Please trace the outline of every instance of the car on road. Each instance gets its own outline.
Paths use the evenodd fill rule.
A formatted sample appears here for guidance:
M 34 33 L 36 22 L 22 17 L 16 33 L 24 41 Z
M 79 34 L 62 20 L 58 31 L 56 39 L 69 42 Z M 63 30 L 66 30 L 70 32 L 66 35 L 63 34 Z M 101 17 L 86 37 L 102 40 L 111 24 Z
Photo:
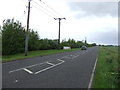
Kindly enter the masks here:
M 81 49 L 82 50 L 87 50 L 87 47 L 86 46 L 82 46 Z

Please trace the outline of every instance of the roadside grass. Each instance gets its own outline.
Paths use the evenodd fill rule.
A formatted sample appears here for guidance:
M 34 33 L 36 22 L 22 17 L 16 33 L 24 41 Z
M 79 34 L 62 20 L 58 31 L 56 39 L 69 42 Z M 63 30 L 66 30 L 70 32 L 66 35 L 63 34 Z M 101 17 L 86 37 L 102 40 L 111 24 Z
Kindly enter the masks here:
M 36 57 L 39 56 L 43 56 L 48 55 L 61 53 L 65 52 L 69 52 L 77 50 L 80 50 L 80 48 L 75 48 L 75 49 L 61 50 L 43 50 L 33 51 L 29 51 L 27 56 L 24 56 L 24 53 L 17 54 L 13 55 L 3 55 L 2 58 L 2 62 L 6 62 L 10 61 L 23 59 Z
M 118 81 L 119 83 L 118 76 L 118 47 L 99 47 L 99 55 L 97 64 L 94 78 L 92 88 L 118 88 Z

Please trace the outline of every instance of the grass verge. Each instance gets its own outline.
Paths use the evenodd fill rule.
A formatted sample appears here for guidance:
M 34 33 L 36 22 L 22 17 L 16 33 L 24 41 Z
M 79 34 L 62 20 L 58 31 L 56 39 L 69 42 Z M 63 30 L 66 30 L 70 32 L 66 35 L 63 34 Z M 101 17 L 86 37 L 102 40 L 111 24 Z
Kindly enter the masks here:
M 72 52 L 70 51 L 81 50 L 78 48 L 74 49 L 62 50 L 44 50 L 34 51 L 30 51 L 28 52 L 28 56 L 24 56 L 24 53 L 17 54 L 13 55 L 3 55 L 2 58 L 2 62 L 6 62 L 16 60 L 22 59 L 31 58 L 38 56 L 42 56 L 54 54 L 66 52 Z
M 99 55 L 97 64 L 96 69 L 95 76 L 93 82 L 92 88 L 118 88 L 118 80 L 119 82 L 118 77 L 118 47 L 99 47 Z

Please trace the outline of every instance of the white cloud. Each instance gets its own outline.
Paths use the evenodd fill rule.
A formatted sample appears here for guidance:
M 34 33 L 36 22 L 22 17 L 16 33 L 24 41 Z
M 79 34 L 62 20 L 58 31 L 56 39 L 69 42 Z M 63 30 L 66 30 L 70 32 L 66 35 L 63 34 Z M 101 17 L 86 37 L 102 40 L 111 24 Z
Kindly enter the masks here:
M 107 15 L 114 16 L 112 17 L 117 17 L 118 15 L 118 3 L 116 2 L 87 2 L 89 3 L 83 2 L 71 2 L 73 3 L 69 3 L 71 10 L 74 10 L 72 11 L 77 12 L 76 18 L 80 18 L 93 15 L 101 17 L 105 17 Z

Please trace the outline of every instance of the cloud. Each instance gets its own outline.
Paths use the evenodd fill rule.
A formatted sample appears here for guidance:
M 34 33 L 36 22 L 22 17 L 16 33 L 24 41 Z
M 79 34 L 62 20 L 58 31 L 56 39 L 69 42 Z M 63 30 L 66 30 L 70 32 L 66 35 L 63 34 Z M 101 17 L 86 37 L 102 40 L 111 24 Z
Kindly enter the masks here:
M 74 11 L 74 13 L 75 13 L 77 18 L 79 18 L 89 16 L 94 16 L 103 17 L 109 15 L 113 17 L 117 17 L 118 15 L 118 3 L 116 2 L 71 2 L 73 3 L 69 3 L 69 6 L 72 11 Z
M 99 32 L 95 33 L 97 32 L 92 33 L 89 37 L 90 37 L 89 40 L 90 38 L 90 42 L 94 42 L 94 41 L 99 44 L 109 44 L 114 45 L 118 44 L 118 32 L 114 30 L 110 30 L 107 32 Z

